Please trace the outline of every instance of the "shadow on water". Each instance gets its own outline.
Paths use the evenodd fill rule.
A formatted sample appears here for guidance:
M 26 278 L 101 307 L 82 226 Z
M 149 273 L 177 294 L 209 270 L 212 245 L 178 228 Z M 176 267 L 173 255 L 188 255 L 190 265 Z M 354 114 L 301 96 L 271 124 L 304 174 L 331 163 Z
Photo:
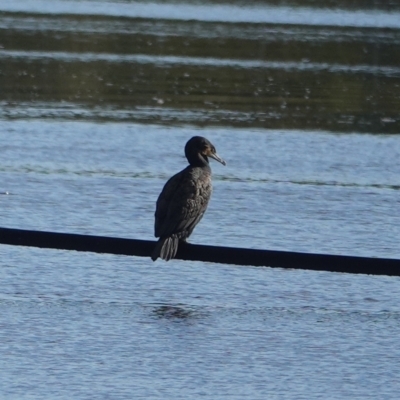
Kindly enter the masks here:
M 153 307 L 151 314 L 155 317 L 173 321 L 185 321 L 187 322 L 203 318 L 207 315 L 204 312 L 189 306 L 181 304 L 177 305 L 167 304 L 161 304 Z

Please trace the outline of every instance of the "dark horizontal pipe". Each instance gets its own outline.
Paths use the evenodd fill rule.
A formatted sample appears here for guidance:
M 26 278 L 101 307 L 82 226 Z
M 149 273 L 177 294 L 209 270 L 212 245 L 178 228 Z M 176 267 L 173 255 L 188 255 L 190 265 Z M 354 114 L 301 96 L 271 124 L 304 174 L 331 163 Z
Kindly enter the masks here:
M 176 259 L 242 265 L 259 266 L 324 271 L 381 275 L 400 276 L 400 260 L 390 259 L 360 257 L 291 252 L 210 246 L 187 244 L 180 244 Z M 18 229 L 0 228 L 0 243 L 4 244 L 70 250 L 136 256 L 149 257 L 156 242 L 142 240 L 62 233 L 25 230 Z

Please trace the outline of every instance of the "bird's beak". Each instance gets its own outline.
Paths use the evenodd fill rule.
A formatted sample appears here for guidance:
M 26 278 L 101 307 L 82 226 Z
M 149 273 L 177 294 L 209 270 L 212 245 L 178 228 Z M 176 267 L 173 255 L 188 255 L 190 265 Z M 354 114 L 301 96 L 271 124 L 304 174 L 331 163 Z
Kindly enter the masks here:
M 215 153 L 210 153 L 208 156 L 219 162 L 225 166 L 226 164 L 226 162 Z

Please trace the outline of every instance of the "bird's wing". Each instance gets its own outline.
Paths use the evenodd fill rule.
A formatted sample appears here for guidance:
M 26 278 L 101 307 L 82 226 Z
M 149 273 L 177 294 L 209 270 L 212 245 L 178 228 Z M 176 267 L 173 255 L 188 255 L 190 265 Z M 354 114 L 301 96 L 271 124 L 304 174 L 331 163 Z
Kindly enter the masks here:
M 156 204 L 155 219 L 155 237 L 165 236 L 165 221 L 167 217 L 168 213 L 169 207 L 183 179 L 182 173 L 178 173 L 170 178 L 166 183 L 163 188 L 159 196 Z
M 155 232 L 157 237 L 169 236 L 173 234 L 180 234 L 184 237 L 188 237 L 203 215 L 206 209 L 211 192 L 211 184 L 199 185 L 190 173 L 186 173 L 182 172 L 172 177 L 166 184 L 157 201 Z

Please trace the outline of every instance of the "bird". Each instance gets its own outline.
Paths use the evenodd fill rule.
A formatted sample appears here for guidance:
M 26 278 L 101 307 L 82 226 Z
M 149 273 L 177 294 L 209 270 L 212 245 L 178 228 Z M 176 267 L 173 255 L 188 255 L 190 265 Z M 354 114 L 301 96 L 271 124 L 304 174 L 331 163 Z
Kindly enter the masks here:
M 185 242 L 205 213 L 212 193 L 211 170 L 209 163 L 210 157 L 224 165 L 227 163 L 217 154 L 215 146 L 206 138 L 199 136 L 194 136 L 185 144 L 185 155 L 188 161 L 189 165 L 181 171 L 170 178 L 164 186 L 156 202 L 155 221 L 154 227 L 155 237 L 159 239 L 151 255 L 153 261 L 159 258 L 167 261 L 175 257 L 179 242 Z

